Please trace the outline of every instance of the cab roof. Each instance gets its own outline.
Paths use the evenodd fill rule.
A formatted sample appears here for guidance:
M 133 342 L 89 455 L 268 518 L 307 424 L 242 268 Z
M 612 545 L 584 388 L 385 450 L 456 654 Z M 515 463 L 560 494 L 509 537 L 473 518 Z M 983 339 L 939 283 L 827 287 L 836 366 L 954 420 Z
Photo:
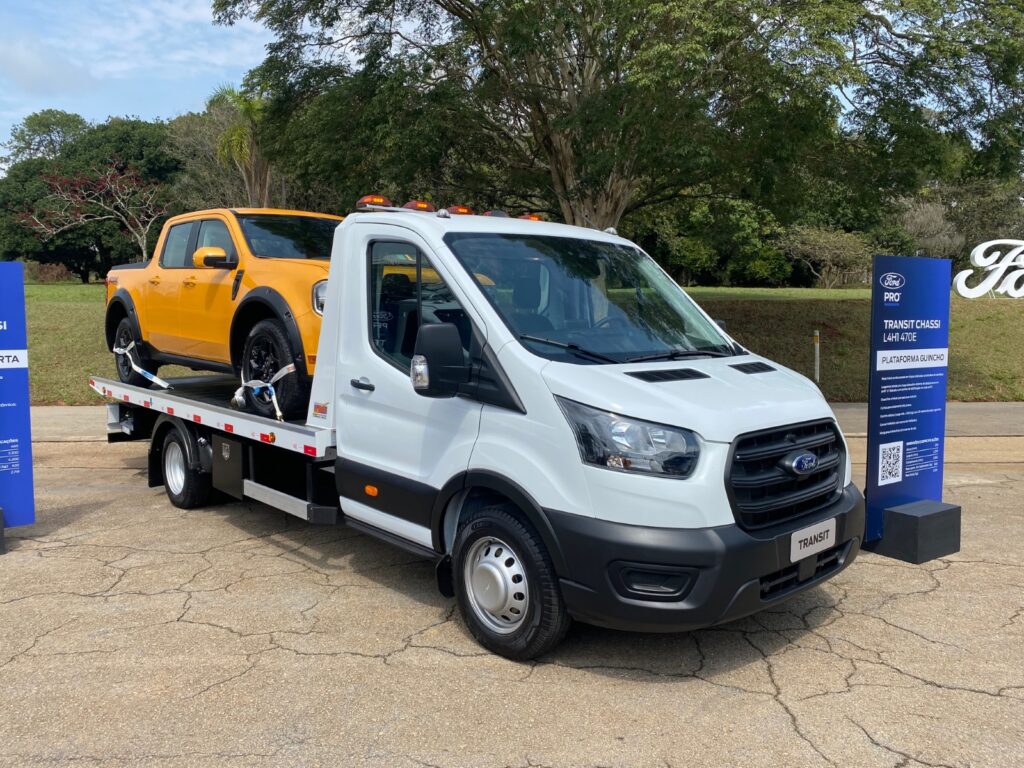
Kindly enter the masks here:
M 447 217 L 432 213 L 414 211 L 379 210 L 358 212 L 347 215 L 346 221 L 350 223 L 378 223 L 406 227 L 425 234 L 429 233 L 439 238 L 449 233 L 487 233 L 562 237 L 610 242 L 625 244 L 629 242 L 618 235 L 596 229 L 558 223 L 503 217 L 476 215 L 451 215 Z
M 173 220 L 185 220 L 213 215 L 227 215 L 250 214 L 310 217 L 331 219 L 341 221 L 345 218 L 339 215 L 327 213 L 288 209 L 264 208 L 214 208 L 188 212 L 174 217 Z

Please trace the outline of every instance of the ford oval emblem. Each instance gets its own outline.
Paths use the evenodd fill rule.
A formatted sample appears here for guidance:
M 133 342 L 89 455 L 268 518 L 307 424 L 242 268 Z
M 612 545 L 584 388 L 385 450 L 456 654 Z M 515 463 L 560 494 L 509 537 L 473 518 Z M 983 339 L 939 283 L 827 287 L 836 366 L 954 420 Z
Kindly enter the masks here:
M 906 280 L 904 276 L 898 273 L 893 272 L 889 272 L 880 276 L 879 283 L 884 289 L 895 290 L 901 289 L 906 284 Z
M 805 475 L 814 471 L 817 467 L 818 463 L 818 459 L 816 455 L 812 453 L 802 453 L 794 458 L 792 465 L 794 472 L 799 475 Z
M 779 466 L 791 474 L 801 477 L 811 474 L 818 468 L 819 460 L 814 453 L 806 451 L 794 451 L 779 459 Z

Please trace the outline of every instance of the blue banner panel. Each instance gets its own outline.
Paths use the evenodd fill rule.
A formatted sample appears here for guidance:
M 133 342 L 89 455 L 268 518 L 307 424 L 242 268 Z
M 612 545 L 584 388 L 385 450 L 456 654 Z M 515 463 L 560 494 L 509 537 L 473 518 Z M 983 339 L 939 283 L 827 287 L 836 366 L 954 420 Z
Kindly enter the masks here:
M 947 384 L 951 261 L 916 257 L 875 256 L 873 268 L 866 493 L 867 511 L 865 542 L 881 539 L 885 508 L 920 500 L 942 501 L 945 413 Z
M 6 527 L 29 525 L 35 521 L 31 447 L 30 412 L 24 281 L 24 265 L 18 262 L 0 262 L 0 506 L 3 510 Z

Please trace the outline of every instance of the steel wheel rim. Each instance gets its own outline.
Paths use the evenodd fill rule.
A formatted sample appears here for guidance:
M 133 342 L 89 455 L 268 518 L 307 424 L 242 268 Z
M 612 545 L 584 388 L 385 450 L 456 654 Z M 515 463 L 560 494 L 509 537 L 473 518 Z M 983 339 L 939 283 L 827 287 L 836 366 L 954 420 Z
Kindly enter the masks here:
M 128 355 L 129 353 L 115 355 L 117 367 L 122 379 L 130 377 L 133 372 Z M 127 349 L 133 340 L 130 329 L 125 329 L 118 335 L 115 347 L 123 349 Z
M 278 360 L 277 351 L 272 341 L 263 334 L 254 339 L 250 347 L 246 362 L 248 368 L 246 376 L 246 380 L 260 380 L 269 382 L 281 367 Z M 252 396 L 259 402 L 266 404 L 271 402 L 270 392 L 266 389 L 261 389 L 257 391 L 252 391 Z
M 489 630 L 498 634 L 509 634 L 515 632 L 525 621 L 529 607 L 529 591 L 526 572 L 518 555 L 507 543 L 495 537 L 486 536 L 473 543 L 464 561 L 463 580 L 469 605 L 474 614 Z
M 186 470 L 184 454 L 178 442 L 172 441 L 165 447 L 164 468 L 164 479 L 169 490 L 175 495 L 180 495 L 184 489 L 185 485 Z

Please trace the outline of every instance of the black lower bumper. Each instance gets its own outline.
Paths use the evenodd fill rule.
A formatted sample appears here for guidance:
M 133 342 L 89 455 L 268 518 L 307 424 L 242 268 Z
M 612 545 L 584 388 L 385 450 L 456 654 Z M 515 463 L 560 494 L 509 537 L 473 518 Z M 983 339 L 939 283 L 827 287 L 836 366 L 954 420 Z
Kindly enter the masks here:
M 564 598 L 571 616 L 587 623 L 619 629 L 653 632 L 692 630 L 734 620 L 780 602 L 805 589 L 829 579 L 852 562 L 860 549 L 864 528 L 864 499 L 860 492 L 850 484 L 835 503 L 817 513 L 782 526 L 751 533 L 732 525 L 698 529 L 672 529 L 627 525 L 553 511 L 546 512 L 567 567 L 559 575 Z M 794 564 L 790 560 L 791 533 L 832 517 L 836 518 L 836 546 Z

